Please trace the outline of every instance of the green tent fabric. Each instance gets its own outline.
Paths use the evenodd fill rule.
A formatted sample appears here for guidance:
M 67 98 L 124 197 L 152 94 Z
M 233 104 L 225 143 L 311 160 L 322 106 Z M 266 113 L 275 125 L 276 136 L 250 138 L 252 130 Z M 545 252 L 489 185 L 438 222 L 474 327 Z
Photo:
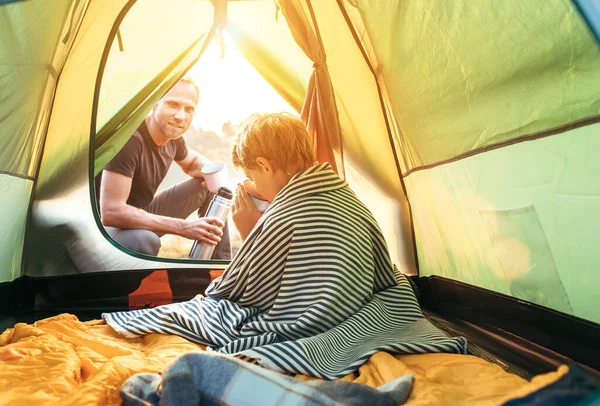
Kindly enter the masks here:
M 399 204 L 398 237 L 404 244 L 400 267 L 405 273 L 417 273 L 412 248 L 415 244 L 419 276 L 440 276 L 484 288 L 595 322 L 600 322 L 600 299 L 593 291 L 600 281 L 595 243 L 600 225 L 600 166 L 600 51 L 575 6 L 569 0 L 549 0 L 543 3 L 516 1 L 449 2 L 338 0 L 334 1 L 280 0 L 294 2 L 315 13 L 331 78 L 343 140 L 344 158 L 379 189 Z M 122 249 L 102 229 L 95 204 L 93 177 L 115 155 L 157 100 L 191 67 L 220 28 L 230 32 L 237 47 L 273 87 L 297 110 L 301 108 L 313 65 L 291 36 L 285 18 L 272 0 L 250 1 L 158 0 L 55 0 L 31 0 L 0 5 L 0 182 L 1 194 L 0 232 L 4 239 L 0 252 L 0 284 L 25 276 L 33 278 L 142 269 L 220 269 L 227 264 L 151 258 Z
M 403 2 L 400 6 L 395 2 L 358 1 L 358 6 L 381 67 L 381 75 L 388 90 L 392 107 L 406 145 L 404 171 L 410 171 L 449 160 L 524 136 L 537 134 L 581 120 L 597 117 L 600 112 L 600 100 L 596 97 L 600 84 L 600 55 L 584 22 L 570 1 L 554 0 L 539 3 L 510 0 L 475 7 L 469 2 Z
M 0 7 L 0 126 L 0 181 L 2 193 L 0 197 L 0 232 L 3 236 L 0 251 L 0 283 L 15 279 L 21 275 L 23 248 L 27 218 L 33 184 L 42 149 L 54 91 L 58 78 L 74 40 L 76 30 L 85 10 L 85 2 L 59 1 L 52 7 L 45 7 L 39 2 L 24 2 L 5 4 Z
M 53 7 L 44 7 L 32 2 L 4 5 L 0 10 L 0 83 L 2 87 L 2 109 L 0 113 L 1 134 L 0 171 L 32 178 L 36 170 L 51 104 L 53 91 L 70 47 L 75 37 L 75 31 L 84 11 L 84 2 L 60 1 Z
M 597 172 L 598 128 L 594 123 L 600 120 L 600 53 L 584 22 L 571 2 L 558 0 L 543 3 L 511 1 L 488 3 L 482 8 L 464 2 L 433 3 L 423 2 L 379 2 L 357 1 L 355 5 L 368 38 L 400 133 L 404 178 L 414 220 L 420 275 L 440 275 L 499 292 L 591 320 L 600 321 L 593 293 L 600 277 L 595 270 L 600 259 L 593 247 L 599 224 L 600 192 L 592 174 Z
M 600 274 L 595 271 L 600 260 L 600 253 L 595 248 L 600 222 L 600 183 L 594 178 L 600 169 L 600 161 L 590 158 L 591 152 L 600 149 L 600 123 L 531 142 L 524 142 L 428 170 L 415 172 L 406 178 L 409 197 L 413 205 L 421 275 L 442 275 L 474 285 L 479 286 L 598 322 L 599 316 L 594 292 L 600 281 Z
M 158 0 L 140 2 L 119 0 L 107 2 L 91 1 L 79 30 L 81 34 L 63 70 L 56 93 L 46 137 L 45 148 L 35 189 L 35 199 L 29 224 L 26 274 L 35 277 L 94 272 L 175 267 L 190 267 L 183 262 L 141 258 L 138 254 L 124 250 L 108 237 L 100 224 L 94 196 L 94 164 L 108 161 L 117 152 L 161 95 L 194 63 L 214 31 L 213 20 L 217 11 L 209 1 L 179 0 L 176 7 L 162 8 L 163 2 Z M 169 21 L 179 29 L 166 33 L 159 28 Z M 99 144 L 98 149 L 91 148 L 92 138 Z M 119 46 L 118 30 L 120 30 L 123 49 Z M 77 104 L 72 102 L 76 94 Z

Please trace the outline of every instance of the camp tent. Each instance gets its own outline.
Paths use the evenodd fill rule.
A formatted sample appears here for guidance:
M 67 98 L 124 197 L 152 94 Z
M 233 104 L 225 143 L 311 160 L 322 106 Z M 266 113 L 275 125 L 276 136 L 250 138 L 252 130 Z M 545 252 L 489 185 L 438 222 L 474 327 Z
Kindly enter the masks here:
M 600 199 L 600 54 L 593 37 L 575 6 L 569 0 L 481 2 L 453 1 L 282 0 L 278 1 L 123 0 L 0 1 L 0 304 L 16 321 L 15 310 L 77 311 L 120 308 L 124 302 L 115 289 L 160 269 L 186 278 L 189 291 L 201 292 L 210 280 L 210 270 L 223 269 L 227 263 L 149 258 L 127 250 L 110 239 L 100 224 L 92 179 L 119 150 L 156 101 L 194 64 L 210 41 L 226 29 L 241 52 L 263 76 L 305 119 L 320 159 L 329 161 L 343 174 L 344 162 L 350 162 L 398 204 L 398 239 L 403 244 L 400 267 L 416 281 L 422 304 L 440 324 L 484 343 L 495 356 L 534 374 L 569 358 L 600 369 L 600 320 L 599 273 Z M 178 300 L 190 292 L 173 292 Z

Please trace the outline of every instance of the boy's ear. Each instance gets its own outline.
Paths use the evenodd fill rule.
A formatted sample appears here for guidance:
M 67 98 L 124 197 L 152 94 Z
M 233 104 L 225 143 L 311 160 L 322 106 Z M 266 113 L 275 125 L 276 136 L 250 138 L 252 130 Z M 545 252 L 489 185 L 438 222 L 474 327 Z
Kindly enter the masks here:
M 266 159 L 262 157 L 256 158 L 256 162 L 261 171 L 268 173 L 273 173 L 274 169 L 270 162 Z

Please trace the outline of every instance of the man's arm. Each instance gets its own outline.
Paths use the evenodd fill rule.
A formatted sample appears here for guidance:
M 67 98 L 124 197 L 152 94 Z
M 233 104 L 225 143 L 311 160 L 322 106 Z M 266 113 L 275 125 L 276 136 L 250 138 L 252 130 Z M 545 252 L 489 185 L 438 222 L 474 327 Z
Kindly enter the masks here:
M 132 179 L 124 175 L 104 169 L 101 184 L 100 202 L 102 225 L 124 229 L 146 229 L 161 234 L 173 234 L 195 240 L 201 240 L 213 244 L 219 243 L 224 224 L 219 218 L 202 218 L 191 220 L 180 219 L 152 214 L 127 204 L 127 200 L 131 189 Z
M 188 148 L 187 149 L 187 155 L 183 160 L 179 161 L 175 161 L 182 169 L 185 173 L 192 177 L 197 178 L 203 178 L 203 175 L 201 171 L 202 167 L 211 162 L 207 158 Z

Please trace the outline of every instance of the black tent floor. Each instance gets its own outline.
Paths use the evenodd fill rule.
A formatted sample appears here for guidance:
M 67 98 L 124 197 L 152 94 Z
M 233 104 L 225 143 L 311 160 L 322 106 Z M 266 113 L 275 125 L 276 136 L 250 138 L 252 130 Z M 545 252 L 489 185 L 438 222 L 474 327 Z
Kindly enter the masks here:
M 527 380 L 537 375 L 553 371 L 561 365 L 571 365 L 574 361 L 569 358 L 510 333 L 488 326 L 477 325 L 466 321 L 442 317 L 438 314 L 425 310 L 426 317 L 436 326 L 451 336 L 464 336 L 468 342 L 468 353 L 500 366 L 507 372 L 517 375 Z M 580 364 L 586 372 L 600 382 L 600 372 L 590 367 Z
M 449 279 L 434 276 L 416 279 L 422 308 L 435 325 L 452 335 L 462 335 L 469 341 L 469 349 L 471 353 L 501 366 L 506 370 L 528 379 L 536 375 L 554 370 L 560 365 L 578 362 L 586 372 L 600 381 L 600 325 L 596 323 L 552 310 L 535 304 Z
M 40 320 L 54 316 L 65 312 L 25 312 L 21 313 L 5 314 L 0 314 L 0 333 L 6 330 L 6 329 L 14 327 L 15 324 L 22 323 L 31 324 L 39 320 Z M 70 314 L 74 314 L 81 321 L 87 321 L 101 318 L 101 312 L 91 311 L 81 311 L 75 312 L 71 311 Z
M 426 311 L 426 315 L 433 324 L 450 335 L 461 335 L 469 341 L 469 354 L 473 355 L 500 366 L 506 371 L 517 375 L 528 380 L 535 375 L 555 370 L 558 365 L 573 363 L 570 359 L 514 336 L 510 338 L 502 337 L 494 332 L 464 321 L 442 317 L 438 314 Z M 0 332 L 12 327 L 17 323 L 25 323 L 30 324 L 42 319 L 64 313 L 62 312 L 24 312 L 0 315 Z M 101 311 L 86 311 L 69 311 L 83 321 L 93 320 L 101 318 Z M 584 367 L 588 373 L 600 380 L 600 372 Z

